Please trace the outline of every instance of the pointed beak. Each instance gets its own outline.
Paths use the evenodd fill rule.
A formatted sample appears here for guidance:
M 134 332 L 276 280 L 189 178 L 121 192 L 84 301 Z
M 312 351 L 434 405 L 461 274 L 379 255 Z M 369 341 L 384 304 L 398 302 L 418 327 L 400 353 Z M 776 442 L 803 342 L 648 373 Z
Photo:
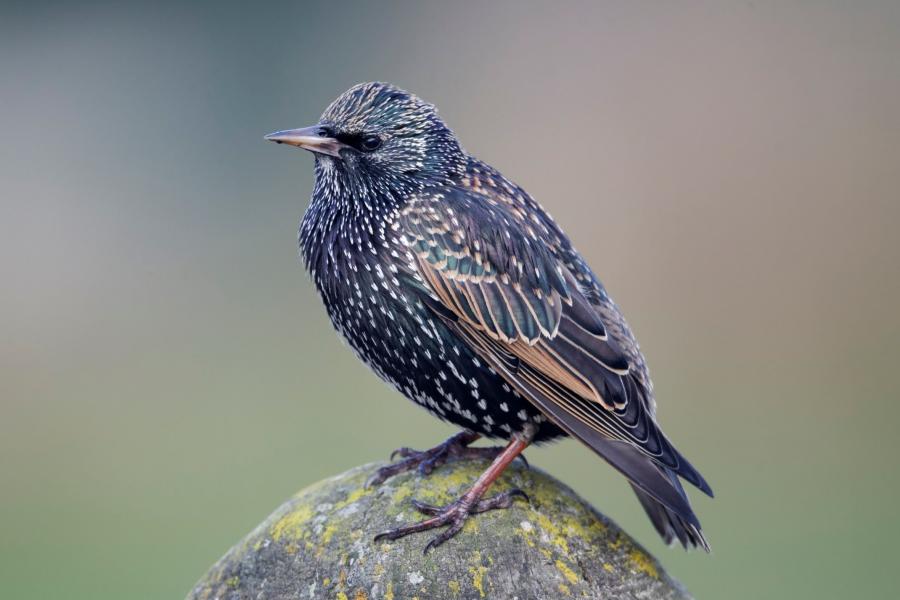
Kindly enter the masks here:
M 318 125 L 299 129 L 278 131 L 265 136 L 266 140 L 281 144 L 287 144 L 303 148 L 312 152 L 340 158 L 340 151 L 348 146 L 334 138 L 321 135 L 323 128 Z

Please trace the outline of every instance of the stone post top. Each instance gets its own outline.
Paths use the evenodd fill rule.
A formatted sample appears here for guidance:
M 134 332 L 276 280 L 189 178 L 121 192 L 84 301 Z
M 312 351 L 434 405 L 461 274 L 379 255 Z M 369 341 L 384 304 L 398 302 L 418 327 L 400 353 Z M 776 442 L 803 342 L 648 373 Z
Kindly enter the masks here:
M 414 472 L 399 475 L 375 488 L 364 488 L 365 481 L 381 464 L 365 465 L 312 485 L 295 494 L 216 563 L 188 595 L 188 600 L 291 599 L 383 600 L 482 600 L 544 600 L 557 598 L 624 599 L 690 599 L 685 589 L 663 571 L 659 563 L 617 526 L 576 495 L 571 489 L 542 471 L 516 463 L 489 490 L 488 495 L 516 486 L 530 495 L 530 502 L 516 501 L 511 509 L 490 511 L 470 518 L 461 533 L 425 556 L 422 549 L 436 531 L 415 534 L 392 542 L 373 542 L 377 532 L 423 518 L 409 503 L 414 498 L 433 504 L 447 504 L 463 493 L 488 464 L 480 461 L 450 461 L 425 478 Z

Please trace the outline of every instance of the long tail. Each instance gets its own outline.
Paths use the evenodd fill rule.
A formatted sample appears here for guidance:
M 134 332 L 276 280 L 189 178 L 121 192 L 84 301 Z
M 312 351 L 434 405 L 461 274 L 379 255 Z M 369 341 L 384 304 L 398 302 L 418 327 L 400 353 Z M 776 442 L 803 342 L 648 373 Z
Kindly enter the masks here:
M 567 408 L 567 402 L 573 398 L 572 394 L 562 395 L 561 387 L 550 378 L 543 377 L 526 363 L 522 363 L 489 338 L 476 336 L 464 327 L 457 327 L 456 331 L 474 346 L 482 348 L 484 357 L 553 422 L 566 432 L 584 443 L 626 477 L 631 483 L 652 522 L 667 543 L 677 538 L 685 547 L 702 547 L 709 552 L 709 546 L 701 531 L 700 523 L 692 509 L 687 495 L 679 479 L 679 474 L 712 497 L 712 490 L 702 477 L 683 456 L 677 454 L 679 473 L 654 460 L 631 443 L 607 436 Z
M 655 528 L 666 544 L 672 545 L 676 539 L 686 549 L 701 548 L 710 553 L 710 546 L 699 526 L 686 520 L 655 499 L 636 485 L 632 484 L 633 489 Z M 669 472 L 670 478 L 682 494 L 686 495 L 680 482 L 674 474 Z
M 659 465 L 627 444 L 598 437 L 591 440 L 591 448 L 627 477 L 654 526 L 667 544 L 677 539 L 686 549 L 698 547 L 710 552 L 710 547 L 702 532 L 700 523 L 691 506 L 687 495 L 677 474 L 673 471 Z
M 581 422 L 562 413 L 558 415 L 560 424 L 571 434 L 584 442 L 593 450 L 628 478 L 646 512 L 659 533 L 668 544 L 677 539 L 686 548 L 700 547 L 709 552 L 710 547 L 702 532 L 700 523 L 692 508 L 678 475 L 672 470 L 660 465 L 627 443 L 610 439 L 584 426 Z M 708 485 L 700 478 L 704 491 L 712 495 Z

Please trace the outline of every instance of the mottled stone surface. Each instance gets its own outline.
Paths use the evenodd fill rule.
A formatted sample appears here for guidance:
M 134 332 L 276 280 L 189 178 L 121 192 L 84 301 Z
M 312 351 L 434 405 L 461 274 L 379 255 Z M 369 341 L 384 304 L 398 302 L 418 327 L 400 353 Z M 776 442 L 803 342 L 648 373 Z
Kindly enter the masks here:
M 371 490 L 362 484 L 379 464 L 366 465 L 308 487 L 291 498 L 217 562 L 188 595 L 188 599 L 319 599 L 356 600 L 505 599 L 600 598 L 682 599 L 691 597 L 640 546 L 561 483 L 539 470 L 517 464 L 508 469 L 491 491 L 519 487 L 529 494 L 532 502 L 517 501 L 514 508 L 475 516 L 458 536 L 424 557 L 421 551 L 434 532 L 418 534 L 392 542 L 373 543 L 376 532 L 422 517 L 409 504 L 411 497 L 439 505 L 453 500 L 480 474 L 486 462 L 449 462 L 424 479 L 415 474 L 402 474 Z

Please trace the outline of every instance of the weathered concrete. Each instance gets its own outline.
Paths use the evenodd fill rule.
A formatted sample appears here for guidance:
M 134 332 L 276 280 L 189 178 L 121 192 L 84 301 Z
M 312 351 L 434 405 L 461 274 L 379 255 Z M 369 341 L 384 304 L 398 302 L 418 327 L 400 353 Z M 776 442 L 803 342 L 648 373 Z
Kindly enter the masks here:
M 450 599 L 545 600 L 555 598 L 621 599 L 682 599 L 691 597 L 640 546 L 561 483 L 541 471 L 514 464 L 490 491 L 519 487 L 530 495 L 531 503 L 517 501 L 513 509 L 487 512 L 472 518 L 458 536 L 424 557 L 421 550 L 435 532 L 426 532 L 391 542 L 373 543 L 373 536 L 382 530 L 422 518 L 409 504 L 411 497 L 438 505 L 454 500 L 486 466 L 485 462 L 449 462 L 424 479 L 415 474 L 402 474 L 371 490 L 362 485 L 378 465 L 366 465 L 310 486 L 295 495 L 217 562 L 188 595 L 188 599 L 256 599 L 419 600 Z

